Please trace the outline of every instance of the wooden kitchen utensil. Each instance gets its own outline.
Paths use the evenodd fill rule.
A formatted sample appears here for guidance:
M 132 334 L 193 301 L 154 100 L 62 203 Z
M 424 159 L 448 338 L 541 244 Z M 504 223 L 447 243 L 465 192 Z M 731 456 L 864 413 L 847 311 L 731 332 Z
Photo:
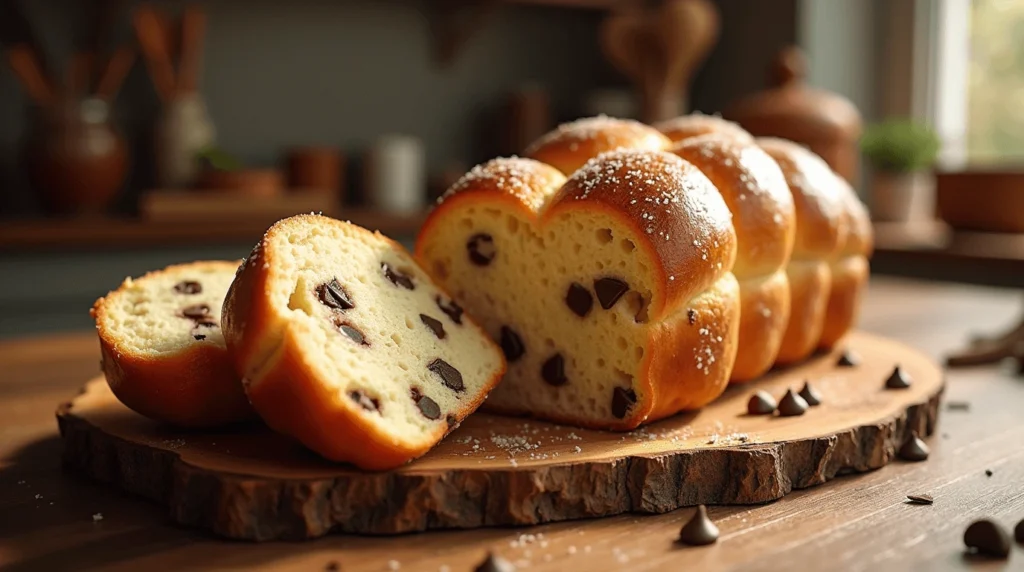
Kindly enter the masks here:
M 650 123 L 684 114 L 688 108 L 688 87 L 694 73 L 717 39 L 719 31 L 719 17 L 713 4 L 708 0 L 666 0 L 654 9 L 631 4 L 607 17 L 602 25 L 600 37 L 602 49 L 609 60 L 617 69 L 631 79 L 641 96 L 643 119 Z

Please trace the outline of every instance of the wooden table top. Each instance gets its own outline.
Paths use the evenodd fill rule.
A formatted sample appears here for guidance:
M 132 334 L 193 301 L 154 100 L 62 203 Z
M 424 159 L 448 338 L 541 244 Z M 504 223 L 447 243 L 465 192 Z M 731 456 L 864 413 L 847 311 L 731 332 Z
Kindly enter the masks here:
M 1024 382 L 1007 367 L 988 367 L 949 371 L 947 399 L 970 403 L 967 411 L 942 409 L 937 435 L 930 439 L 931 457 L 926 463 L 895 463 L 875 472 L 840 478 L 763 506 L 710 507 L 708 513 L 722 531 L 717 545 L 686 549 L 672 543 L 692 508 L 661 515 L 631 515 L 526 528 L 436 532 L 388 538 L 336 535 L 310 542 L 252 544 L 223 541 L 168 525 L 159 507 L 64 473 L 60 466 L 60 443 L 53 410 L 98 370 L 98 349 L 92 333 L 80 333 L 0 343 L 0 568 L 7 570 L 107 569 L 112 570 L 222 569 L 231 570 L 325 570 L 333 561 L 343 570 L 385 570 L 469 571 L 491 550 L 532 570 L 557 570 L 782 569 L 915 570 L 968 569 L 1024 569 L 1024 547 L 1015 547 L 1009 561 L 985 561 L 963 556 L 962 533 L 969 521 L 988 516 L 1010 528 L 1024 516 Z M 993 333 L 1014 323 L 1021 310 L 1019 292 L 975 287 L 878 278 L 872 284 L 861 322 L 862 328 L 901 340 L 938 358 L 963 344 L 971 333 Z M 905 494 L 926 493 L 936 497 L 931 507 L 905 504 Z

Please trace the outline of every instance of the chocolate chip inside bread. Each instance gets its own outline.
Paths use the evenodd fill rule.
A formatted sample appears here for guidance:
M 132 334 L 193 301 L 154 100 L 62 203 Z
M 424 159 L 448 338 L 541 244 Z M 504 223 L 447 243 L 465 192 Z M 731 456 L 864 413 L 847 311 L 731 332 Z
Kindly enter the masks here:
M 556 354 L 545 361 L 542 367 L 542 378 L 549 384 L 553 386 L 560 386 L 567 383 L 567 379 L 564 370 L 564 357 L 560 354 Z
M 594 289 L 601 307 L 605 310 L 612 308 L 615 304 L 629 289 L 628 284 L 624 281 L 616 278 L 608 277 L 604 277 L 594 281 Z
M 513 330 L 507 326 L 502 326 L 500 333 L 500 345 L 507 361 L 512 362 L 516 361 L 525 354 L 525 347 L 519 335 Z
M 177 283 L 174 287 L 176 293 L 188 295 L 200 294 L 202 291 L 202 286 L 199 282 L 188 280 Z
M 210 307 L 206 304 L 197 304 L 186 307 L 181 310 L 181 315 L 182 317 L 198 321 L 201 320 L 206 320 L 210 314 Z
M 319 285 L 316 289 L 317 296 L 321 303 L 334 310 L 346 310 L 354 308 L 355 305 L 348 293 L 339 283 L 336 278 L 329 282 Z
M 438 295 L 435 300 L 440 310 L 446 314 L 454 323 L 461 325 L 462 323 L 462 315 L 464 311 L 462 307 L 457 304 L 453 299 L 446 302 Z
M 369 397 L 362 389 L 356 389 L 349 391 L 349 397 L 366 411 L 372 411 L 376 412 L 380 411 L 380 403 L 379 399 Z
M 423 324 L 429 328 L 438 339 L 444 339 L 446 335 L 443 325 L 440 321 L 424 314 L 420 314 L 419 316 Z
M 447 362 L 442 359 L 437 358 L 427 366 L 429 370 L 441 378 L 444 384 L 451 389 L 455 391 L 464 391 L 464 383 L 461 373 Z
M 410 290 L 414 290 L 415 286 L 411 277 L 406 274 L 396 270 L 386 263 L 382 263 L 382 269 L 385 275 L 393 284 Z
M 466 245 L 470 261 L 474 264 L 480 266 L 488 266 L 496 255 L 493 239 L 489 234 L 478 233 L 470 237 Z
M 635 392 L 631 389 L 627 389 L 620 387 L 615 387 L 612 394 L 611 407 L 612 412 L 615 417 L 621 419 L 625 418 L 631 407 L 636 404 L 637 398 Z
M 347 322 L 335 322 L 340 332 L 356 343 L 364 346 L 368 346 L 370 345 L 366 339 L 362 331 Z
M 593 297 L 586 287 L 574 281 L 568 289 L 565 300 L 568 307 L 576 314 L 581 317 L 585 317 L 591 310 L 593 303 Z
M 427 396 L 422 394 L 418 388 L 411 388 L 411 394 L 413 400 L 424 417 L 431 420 L 436 420 L 440 418 L 441 414 L 440 408 L 436 401 Z

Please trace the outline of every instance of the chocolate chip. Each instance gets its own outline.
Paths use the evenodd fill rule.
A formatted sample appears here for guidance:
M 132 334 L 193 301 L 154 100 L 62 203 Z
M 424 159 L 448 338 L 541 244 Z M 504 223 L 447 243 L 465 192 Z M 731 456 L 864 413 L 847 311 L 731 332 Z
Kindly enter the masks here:
M 773 413 L 777 407 L 776 401 L 771 395 L 764 391 L 759 390 L 752 395 L 748 401 L 747 406 L 747 412 L 751 415 L 765 415 Z
M 896 365 L 892 373 L 885 382 L 885 387 L 888 389 L 905 389 L 910 387 L 912 383 L 912 379 L 909 375 L 905 373 L 899 365 Z
M 457 304 L 454 300 L 444 303 L 441 297 L 437 296 L 435 300 L 440 310 L 444 313 L 456 324 L 462 324 L 462 315 L 464 311 L 462 307 Z
M 454 431 L 456 429 L 461 425 L 454 415 L 450 414 L 446 416 L 446 421 L 448 428 L 448 432 Z
M 697 312 L 692 309 L 688 309 L 687 314 L 688 320 L 690 325 L 694 325 L 696 323 L 697 319 Z
M 991 477 L 993 475 L 993 471 L 989 470 L 991 469 L 987 469 L 985 470 L 985 474 L 987 477 Z
M 621 296 L 625 294 L 629 289 L 628 283 L 616 278 L 607 277 L 594 280 L 594 289 L 602 309 L 607 310 L 614 306 Z
M 362 389 L 355 389 L 348 393 L 349 397 L 365 410 L 370 411 L 380 411 L 380 404 L 378 399 L 369 397 Z
M 565 302 L 570 309 L 576 314 L 581 317 L 585 317 L 591 310 L 593 303 L 593 299 L 591 293 L 581 284 L 573 282 L 569 288 L 565 298 Z
M 206 339 L 206 335 L 198 334 L 194 334 L 196 335 L 193 335 L 194 340 L 199 341 L 205 340 Z
M 414 290 L 415 286 L 411 277 L 399 271 L 395 270 L 389 265 L 383 262 L 381 267 L 385 275 L 391 282 L 397 286 L 400 286 L 409 290 Z
M 336 561 L 330 561 L 326 564 L 325 569 L 326 571 L 333 572 L 341 570 L 341 565 Z
M 518 360 L 521 356 L 525 354 L 525 348 L 523 342 L 516 332 L 506 326 L 502 326 L 500 334 L 500 345 L 507 361 L 512 362 Z
M 441 414 L 439 406 L 436 401 L 425 395 L 422 395 L 420 391 L 416 388 L 412 388 L 411 391 L 412 398 L 415 403 L 424 417 L 431 420 L 435 420 L 439 419 Z
M 202 327 L 215 328 L 219 327 L 219 324 L 211 319 L 207 316 L 202 319 L 195 320 L 195 327 Z
M 561 354 L 556 354 L 543 363 L 542 368 L 542 378 L 549 384 L 553 386 L 560 386 L 568 382 L 564 372 L 564 359 Z
M 854 352 L 852 350 L 846 349 L 839 357 L 836 363 L 837 367 L 855 367 L 860 365 L 861 361 L 860 357 Z
M 474 569 L 474 572 L 515 572 L 516 568 L 512 563 L 492 553 L 488 553 L 487 557 Z
M 438 358 L 430 363 L 427 367 L 430 371 L 438 375 L 446 386 L 455 391 L 461 391 L 465 390 L 462 375 L 458 370 L 442 359 Z
M 210 313 L 210 307 L 206 304 L 197 304 L 195 305 L 189 306 L 181 310 L 181 316 L 187 318 L 195 320 L 202 320 L 208 317 Z
M 683 544 L 699 546 L 700 545 L 708 545 L 716 542 L 719 536 L 719 528 L 708 518 L 705 505 L 699 505 L 694 514 L 687 523 L 684 524 L 680 531 L 678 541 Z
M 611 409 L 614 416 L 619 419 L 623 419 L 635 403 L 636 405 L 637 397 L 634 390 L 630 389 L 625 389 L 621 387 L 614 387 L 611 403 Z
M 339 331 L 354 342 L 368 347 L 369 343 L 365 339 L 364 334 L 358 329 L 347 323 L 338 324 Z
M 971 523 L 964 532 L 963 541 L 967 548 L 980 555 L 988 556 L 1000 559 L 1008 558 L 1010 551 L 1010 542 L 1008 533 L 998 524 L 988 519 L 983 519 Z
M 1014 532 L 1014 537 L 1017 543 L 1024 545 L 1024 519 L 1023 519 L 1015 525 Z
M 778 412 L 780 416 L 796 416 L 803 415 L 809 407 L 804 398 L 789 389 L 782 400 L 778 404 Z
M 948 410 L 968 411 L 970 409 L 970 405 L 968 402 L 960 401 L 949 401 L 946 405 Z
M 338 283 L 337 279 L 332 279 L 330 282 L 319 285 L 316 289 L 317 296 L 321 303 L 330 308 L 336 310 L 347 310 L 355 307 L 354 303 L 345 289 Z
M 916 462 L 927 460 L 930 451 L 926 443 L 917 436 L 916 432 L 912 432 L 911 434 L 898 450 L 898 456 L 902 459 L 907 461 Z
M 202 287 L 200 283 L 195 281 L 183 281 L 176 284 L 174 287 L 175 292 L 181 294 L 192 295 L 202 293 Z
M 805 383 L 799 394 L 806 402 L 810 406 L 818 406 L 822 402 L 820 394 L 809 384 L 809 381 L 805 381 Z
M 424 314 L 420 314 L 420 319 L 434 334 L 439 339 L 444 339 L 446 335 L 443 325 L 440 321 Z
M 925 504 L 929 505 L 933 504 L 934 500 L 932 496 L 927 494 L 908 494 L 907 497 L 909 504 Z
M 474 264 L 480 266 L 488 266 L 494 258 L 496 253 L 492 237 L 487 234 L 480 233 L 472 236 L 466 244 L 470 261 Z

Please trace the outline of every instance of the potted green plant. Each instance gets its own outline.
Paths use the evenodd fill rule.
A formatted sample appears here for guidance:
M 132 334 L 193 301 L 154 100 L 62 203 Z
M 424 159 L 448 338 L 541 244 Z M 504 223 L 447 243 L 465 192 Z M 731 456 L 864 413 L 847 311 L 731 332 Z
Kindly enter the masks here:
M 871 188 L 871 213 L 874 220 L 905 222 L 929 212 L 928 200 L 931 196 L 929 180 L 931 170 L 939 150 L 940 142 L 934 131 L 927 126 L 908 119 L 892 119 L 867 127 L 860 141 L 861 151 L 874 168 L 874 173 Z

